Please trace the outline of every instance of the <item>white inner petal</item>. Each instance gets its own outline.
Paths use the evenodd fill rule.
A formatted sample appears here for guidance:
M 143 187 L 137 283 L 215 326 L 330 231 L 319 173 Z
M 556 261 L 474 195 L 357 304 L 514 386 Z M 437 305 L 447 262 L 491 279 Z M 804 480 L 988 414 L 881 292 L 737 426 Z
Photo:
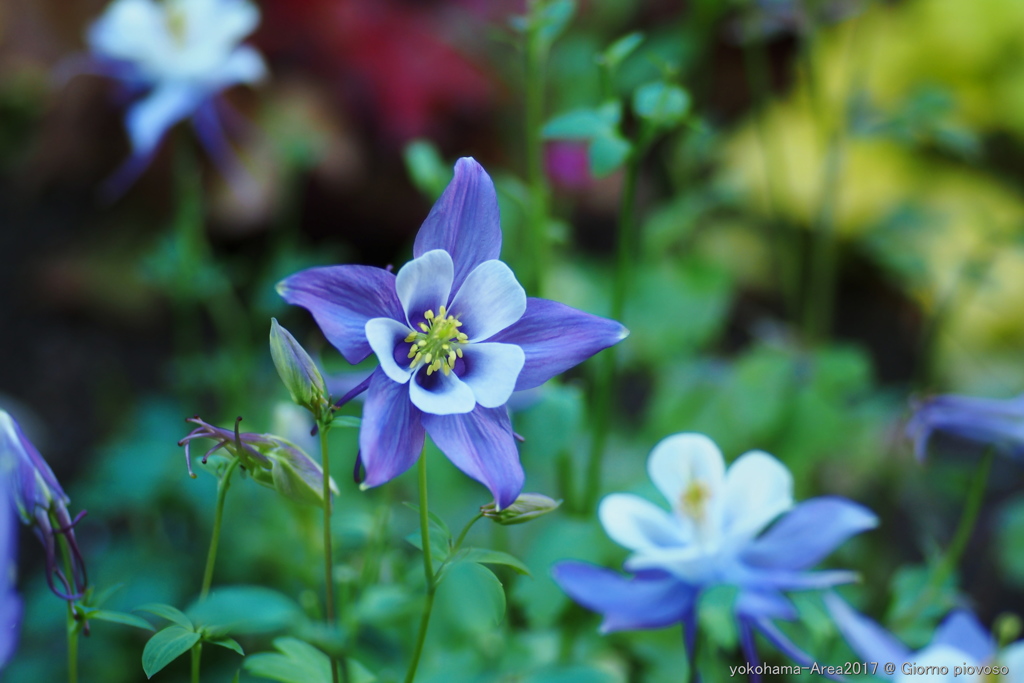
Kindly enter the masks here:
M 381 368 L 389 378 L 400 383 L 408 382 L 413 372 L 408 363 L 400 364 L 396 357 L 396 348 L 400 354 L 403 347 L 409 346 L 403 341 L 411 330 L 405 325 L 393 319 L 381 317 L 368 320 L 365 325 L 365 332 L 367 340 L 379 361 Z
M 497 343 L 476 343 L 463 346 L 464 363 L 459 372 L 459 378 L 471 388 L 479 404 L 488 408 L 495 408 L 505 404 L 513 392 L 516 381 L 525 363 L 525 354 L 519 346 L 513 344 Z
M 463 322 L 465 332 L 471 341 L 485 340 L 516 322 L 522 317 L 526 309 L 526 294 L 509 267 L 499 260 L 489 260 L 480 264 L 470 272 L 449 306 L 449 312 Z
M 430 310 L 437 315 L 441 306 L 445 305 L 449 297 L 454 276 L 454 266 L 450 255 L 445 250 L 437 249 L 426 252 L 420 257 L 405 264 L 398 272 L 395 283 L 396 292 L 405 312 L 410 326 L 415 328 L 419 322 L 423 321 L 425 312 Z
M 471 388 L 457 377 L 454 373 L 447 374 L 439 372 L 426 376 L 426 368 L 421 368 L 409 383 L 411 401 L 416 407 L 425 412 L 438 415 L 462 414 L 470 412 L 476 407 L 476 400 Z

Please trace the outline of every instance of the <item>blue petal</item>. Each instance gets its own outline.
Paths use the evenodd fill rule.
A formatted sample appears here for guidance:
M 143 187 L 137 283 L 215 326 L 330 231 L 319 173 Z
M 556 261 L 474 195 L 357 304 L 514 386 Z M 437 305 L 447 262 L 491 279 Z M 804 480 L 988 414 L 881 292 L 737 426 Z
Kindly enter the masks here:
M 906 661 L 910 654 L 910 650 L 878 624 L 854 610 L 835 593 L 829 593 L 824 596 L 826 605 L 839 630 L 843 635 L 852 650 L 861 658 L 870 661 L 880 661 L 900 663 Z
M 526 312 L 517 322 L 492 337 L 488 341 L 512 343 L 523 348 L 526 358 L 525 366 L 520 374 L 515 387 L 517 391 L 533 388 L 542 384 L 552 377 L 571 368 L 600 351 L 621 341 L 629 334 L 628 330 L 618 322 L 589 314 L 557 302 L 536 298 L 528 298 Z
M 852 536 L 877 526 L 878 518 L 867 508 L 840 497 L 819 497 L 799 504 L 762 535 L 751 543 L 742 555 L 742 561 L 751 566 L 778 569 L 800 570 L 812 567 Z
M 570 597 L 583 606 L 604 616 L 600 631 L 605 633 L 626 630 L 662 628 L 683 621 L 694 605 L 697 589 L 663 572 L 649 572 L 629 578 L 611 570 L 580 562 L 561 562 L 552 569 L 553 578 Z M 693 629 L 688 628 L 687 637 Z
M 946 617 L 937 630 L 929 646 L 945 645 L 961 651 L 972 656 L 976 662 L 981 663 L 989 662 L 996 653 L 996 644 L 989 632 L 985 630 L 974 615 L 966 610 L 957 610 Z
M 0 478 L 0 571 L 0 626 L 0 671 L 13 654 L 17 646 L 22 613 L 22 603 L 14 588 L 17 545 L 17 532 L 15 512 L 15 504 L 12 499 L 11 482 L 6 478 Z
M 779 629 L 767 618 L 750 618 L 749 623 L 755 628 L 779 650 L 788 657 L 803 666 L 810 666 L 815 662 L 810 656 L 798 647 Z M 824 674 L 828 678 L 838 681 L 846 681 L 841 675 Z
M 277 287 L 278 292 L 288 303 L 301 306 L 310 311 L 328 340 L 339 350 L 349 363 L 357 364 L 370 355 L 372 349 L 365 336 L 365 323 L 372 318 L 387 317 L 401 321 L 405 316 L 395 290 L 395 275 L 380 268 L 357 265 L 342 265 L 307 269 L 284 279 Z
M 403 306 L 409 325 L 414 327 L 420 322 L 425 320 L 424 313 L 429 309 L 438 316 L 440 307 L 449 301 L 454 273 L 454 266 L 450 255 L 444 250 L 433 250 L 403 265 L 397 274 L 395 284 L 397 295 Z
M 155 149 L 166 132 L 177 122 L 190 116 L 208 95 L 204 92 L 187 83 L 172 81 L 158 86 L 144 98 L 131 106 L 126 115 L 126 125 L 132 145 L 134 156 L 149 156 Z
M 364 330 L 366 338 L 378 359 L 380 363 L 380 367 L 389 378 L 401 384 L 408 382 L 414 371 L 409 367 L 406 351 L 410 345 L 404 341 L 410 332 L 410 328 L 404 323 L 388 318 L 372 318 L 366 322 Z
M 520 319 L 526 310 L 527 302 L 525 291 L 507 265 L 497 259 L 481 263 L 471 272 L 453 299 L 449 308 L 463 324 L 461 331 L 466 334 L 471 342 L 482 341 L 505 329 Z
M 459 379 L 455 373 L 446 375 L 442 372 L 437 372 L 427 375 L 425 366 L 421 366 L 409 384 L 409 397 L 413 404 L 425 413 L 437 415 L 452 415 L 470 413 L 476 406 L 476 399 L 471 388 Z
M 791 620 L 798 618 L 798 611 L 790 600 L 779 592 L 772 590 L 744 590 L 738 595 L 734 608 L 737 615 L 741 617 L 758 618 L 777 618 Z
M 488 343 L 480 343 L 463 346 L 464 357 L 459 372 L 459 378 L 472 389 L 476 402 L 487 408 L 495 408 L 505 405 L 511 396 L 518 376 L 524 364 L 524 353 L 520 347 L 510 344 Z
M 407 386 L 392 381 L 379 367 L 372 375 L 364 406 L 359 437 L 360 452 L 366 475 L 361 487 L 366 488 L 373 487 L 387 482 L 406 471 L 415 463 L 423 448 L 424 434 L 420 411 L 410 403 Z
M 473 412 L 457 415 L 441 415 L 423 414 L 423 423 L 431 438 L 441 451 L 463 472 L 489 489 L 499 509 L 503 509 L 512 504 L 522 490 L 524 476 L 506 408 L 485 408 L 479 405 Z
M 414 256 L 418 258 L 430 250 L 443 249 L 451 255 L 455 265 L 453 290 L 457 291 L 470 272 L 479 264 L 499 257 L 502 237 L 497 199 L 493 183 L 482 167 L 473 158 L 462 158 L 457 162 L 453 179 L 431 210 L 418 232 L 414 245 Z

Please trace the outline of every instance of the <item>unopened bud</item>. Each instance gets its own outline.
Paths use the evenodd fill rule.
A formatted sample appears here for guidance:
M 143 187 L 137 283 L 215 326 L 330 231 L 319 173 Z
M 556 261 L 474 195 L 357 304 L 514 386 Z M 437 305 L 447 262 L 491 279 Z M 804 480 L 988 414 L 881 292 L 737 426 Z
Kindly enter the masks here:
M 506 525 L 520 524 L 549 513 L 553 511 L 560 506 L 562 501 L 553 499 L 540 493 L 523 493 L 511 505 L 501 510 L 496 510 L 496 503 L 492 502 L 480 508 L 483 515 L 499 524 Z
M 270 348 L 273 361 L 279 375 L 295 403 L 310 410 L 315 416 L 319 417 L 327 402 L 327 390 L 323 377 L 313 360 L 292 335 L 273 318 L 270 336 Z

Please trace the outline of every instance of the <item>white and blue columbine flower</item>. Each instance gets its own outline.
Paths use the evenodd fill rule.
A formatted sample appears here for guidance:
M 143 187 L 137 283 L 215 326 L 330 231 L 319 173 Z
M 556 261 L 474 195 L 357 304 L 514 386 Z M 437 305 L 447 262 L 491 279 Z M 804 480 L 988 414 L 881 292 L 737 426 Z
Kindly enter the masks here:
M 836 594 L 830 593 L 824 597 L 830 614 L 852 650 L 863 660 L 870 663 L 893 663 L 893 671 L 886 671 L 880 664 L 874 674 L 902 683 L 923 682 L 929 683 L 980 682 L 995 679 L 1018 683 L 1024 680 L 1024 643 L 1018 642 L 998 652 L 995 641 L 970 611 L 961 609 L 950 613 L 937 628 L 929 644 L 919 651 L 912 651 L 880 625 L 854 610 Z
M 807 571 L 851 536 L 875 527 L 878 519 L 868 509 L 840 497 L 820 497 L 794 505 L 791 475 L 784 465 L 767 453 L 755 451 L 740 456 L 727 470 L 720 451 L 711 440 L 700 434 L 682 433 L 661 440 L 648 459 L 648 475 L 671 506 L 671 512 L 632 494 L 611 494 L 602 500 L 598 515 L 609 537 L 632 552 L 624 564 L 633 577 L 585 563 L 565 562 L 555 565 L 554 578 L 568 595 L 582 605 L 603 615 L 602 632 L 666 627 L 678 623 L 684 624 L 688 651 L 693 652 L 696 634 L 696 606 L 701 592 L 715 585 L 731 585 L 739 589 L 734 607 L 744 653 L 752 666 L 758 663 L 753 636 L 755 628 L 790 657 L 809 664 L 809 659 L 773 624 L 772 619 L 796 619 L 797 611 L 783 591 L 820 589 L 856 579 L 849 571 Z
M 941 433 L 995 448 L 1013 456 L 1024 456 L 1024 395 L 1006 399 L 995 399 L 948 394 L 936 396 L 915 403 L 913 416 L 907 425 L 907 434 L 914 441 L 915 455 L 922 461 L 926 455 L 929 442 L 935 433 Z
M 374 353 L 381 364 L 354 393 L 368 388 L 360 434 L 360 456 L 365 469 L 364 488 L 380 485 L 403 473 L 417 461 L 427 432 L 441 451 L 464 473 L 490 488 L 499 509 L 511 505 L 521 490 L 524 479 L 506 406 L 513 391 L 533 388 L 624 338 L 629 332 L 620 324 L 546 299 L 528 298 L 509 267 L 499 260 L 502 237 L 495 188 L 483 168 L 471 158 L 460 159 L 453 179 L 424 222 L 414 242 L 413 259 L 394 274 L 382 268 L 354 265 L 313 268 L 286 278 L 277 289 L 287 302 L 308 308 L 329 341 L 354 365 Z
M 17 539 L 16 512 L 10 482 L 7 477 L 0 477 L 0 673 L 13 655 L 18 643 L 23 606 L 21 599 L 15 590 Z
M 119 79 L 138 98 L 127 110 L 125 122 L 132 147 L 132 155 L 110 182 L 116 191 L 124 188 L 147 166 L 167 131 L 177 122 L 191 117 L 201 142 L 225 174 L 232 177 L 235 163 L 222 127 L 218 96 L 224 89 L 237 84 L 254 84 L 266 74 L 264 60 L 255 49 L 239 43 L 255 29 L 259 21 L 259 10 L 247 0 L 114 0 L 91 26 L 87 35 L 95 71 Z

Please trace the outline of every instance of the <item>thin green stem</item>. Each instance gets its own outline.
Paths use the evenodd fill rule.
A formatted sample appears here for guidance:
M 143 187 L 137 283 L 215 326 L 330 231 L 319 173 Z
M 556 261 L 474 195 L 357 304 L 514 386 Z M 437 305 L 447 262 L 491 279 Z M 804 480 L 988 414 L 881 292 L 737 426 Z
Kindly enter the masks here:
M 330 467 L 328 435 L 329 423 L 321 421 L 319 431 L 323 477 L 323 497 L 324 507 L 323 530 L 326 619 L 328 626 L 332 626 L 336 623 L 333 572 L 333 558 L 331 524 L 331 512 Z M 332 683 L 339 683 L 339 677 L 337 663 L 332 656 L 331 664 Z
M 468 522 L 462 530 L 457 539 L 450 554 L 451 557 L 456 554 L 460 548 L 466 536 L 472 527 L 478 521 L 484 517 L 483 513 L 478 513 Z
M 429 517 L 427 489 L 426 450 L 420 456 L 418 468 L 419 482 L 419 505 L 422 548 L 423 552 L 424 572 L 426 583 L 426 597 L 418 634 L 412 658 L 405 679 L 405 683 L 413 683 L 426 638 L 436 590 L 436 576 L 433 569 L 429 533 Z M 468 526 L 463 535 L 468 531 Z
M 230 479 L 241 460 L 237 458 L 231 460 L 218 482 L 218 488 L 213 527 L 202 583 L 199 599 L 203 600 L 207 597 L 211 587 L 218 549 L 223 516 L 223 511 L 227 492 L 230 486 Z
M 526 59 L 525 80 L 525 108 L 527 180 L 529 195 L 528 225 L 529 247 L 526 257 L 529 264 L 529 273 L 528 289 L 543 297 L 545 277 L 549 258 L 548 228 L 548 189 L 543 166 L 544 141 L 541 133 L 544 121 L 545 66 L 548 50 L 540 31 L 538 17 L 543 4 L 542 0 L 528 0 L 529 28 L 526 35 L 525 54 Z
M 975 527 L 981 508 L 995 451 L 989 449 L 977 469 L 971 484 L 958 525 L 950 544 L 927 584 L 911 607 L 899 621 L 899 626 L 909 626 L 924 609 L 931 603 L 955 570 L 966 548 Z
M 78 677 L 78 646 L 79 622 L 75 617 L 75 611 L 74 604 L 69 601 L 67 607 L 67 644 L 68 666 L 68 683 L 77 683 Z M 61 534 L 59 544 L 61 552 L 65 575 L 69 583 L 74 583 L 73 564 L 69 544 L 66 538 Z
M 202 642 L 200 641 L 193 646 L 191 650 L 191 683 L 200 683 L 200 667 L 202 647 Z

